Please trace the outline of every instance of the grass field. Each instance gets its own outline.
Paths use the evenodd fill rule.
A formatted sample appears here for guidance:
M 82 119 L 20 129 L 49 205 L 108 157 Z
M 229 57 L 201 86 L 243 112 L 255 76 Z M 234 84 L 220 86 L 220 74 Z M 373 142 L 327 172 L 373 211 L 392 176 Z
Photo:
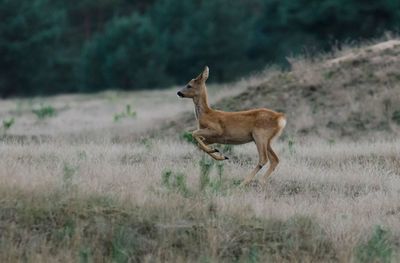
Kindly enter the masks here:
M 167 138 L 135 137 L 136 132 L 141 133 L 144 125 L 153 125 L 161 119 L 163 114 L 149 112 L 145 120 L 140 118 L 141 112 L 148 112 L 146 100 L 154 102 L 153 93 L 141 92 L 127 98 L 126 94 L 111 93 L 96 99 L 83 98 L 75 105 L 71 104 L 79 97 L 65 97 L 45 99 L 42 104 L 61 108 L 65 105 L 73 105 L 51 117 L 42 119 L 25 109 L 6 133 L 23 134 L 52 134 L 42 138 L 5 136 L 1 144 L 0 173 L 0 197 L 1 202 L 0 225 L 0 261 L 5 262 L 24 260 L 31 262 L 78 261 L 86 262 L 111 261 L 119 262 L 140 261 L 206 261 L 226 261 L 255 262 L 268 260 L 279 261 L 355 261 L 373 257 L 378 261 L 394 261 L 398 255 L 400 231 L 400 176 L 400 141 L 353 142 L 325 141 L 308 138 L 292 138 L 275 142 L 282 161 L 265 190 L 256 184 L 241 190 L 237 185 L 253 167 L 257 159 L 255 146 L 251 144 L 224 149 L 231 160 L 218 165 L 178 135 Z M 136 117 L 127 117 L 115 122 L 112 113 L 106 118 L 104 109 L 84 111 L 99 117 L 98 126 L 88 129 L 93 123 L 85 125 L 62 116 L 77 116 L 69 111 L 100 104 L 114 94 L 114 100 L 123 105 L 128 101 L 133 101 L 132 106 L 137 113 Z M 116 136 L 130 125 L 134 131 L 123 140 L 115 140 Z M 181 112 L 180 102 L 171 99 L 169 108 Z M 13 102 L 7 102 L 10 108 L 3 108 L 3 115 L 13 110 Z M 109 107 L 117 112 L 118 108 L 112 100 Z M 74 135 L 65 132 L 70 124 Z M 33 127 L 28 131 L 23 128 L 27 123 Z M 83 120 L 91 118 L 80 115 Z
M 327 137 L 295 133 L 289 128 L 274 145 L 281 160 L 279 167 L 270 178 L 265 189 L 256 183 L 241 189 L 238 185 L 257 163 L 257 152 L 253 144 L 221 148 L 231 160 L 217 163 L 213 161 L 184 138 L 184 129 L 173 128 L 164 133 L 168 120 L 182 121 L 187 128 L 193 126 L 192 103 L 188 100 L 177 100 L 174 88 L 161 91 L 137 92 L 107 92 L 89 95 L 65 95 L 46 98 L 12 99 L 1 102 L 0 117 L 3 121 L 0 149 L 0 262 L 396 262 L 400 260 L 400 139 L 395 136 L 360 136 L 357 140 L 347 137 Z M 259 85 L 263 77 L 258 76 L 244 80 L 231 86 L 211 86 L 212 103 L 224 102 L 247 91 L 246 87 Z

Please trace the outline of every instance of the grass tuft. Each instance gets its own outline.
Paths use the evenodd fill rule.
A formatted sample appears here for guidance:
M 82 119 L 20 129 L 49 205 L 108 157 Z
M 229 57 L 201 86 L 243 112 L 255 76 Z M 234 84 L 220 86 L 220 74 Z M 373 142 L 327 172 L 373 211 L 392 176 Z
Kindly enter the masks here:
M 55 108 L 49 105 L 45 105 L 41 104 L 40 108 L 36 109 L 33 109 L 32 111 L 36 116 L 39 120 L 41 120 L 45 119 L 49 117 L 53 117 L 56 116 L 57 113 Z
M 356 258 L 358 262 L 368 263 L 369 262 L 380 262 L 387 263 L 392 262 L 393 248 L 390 231 L 385 229 L 381 226 L 376 226 L 372 235 L 370 239 L 365 243 L 358 246 L 356 250 Z

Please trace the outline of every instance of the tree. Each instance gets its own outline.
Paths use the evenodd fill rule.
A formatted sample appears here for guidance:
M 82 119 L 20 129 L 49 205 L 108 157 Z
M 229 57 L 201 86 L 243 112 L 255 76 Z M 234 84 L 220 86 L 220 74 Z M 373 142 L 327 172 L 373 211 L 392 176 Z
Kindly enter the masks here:
M 49 10 L 49 6 L 47 0 L 0 0 L 0 17 L 2 17 L 2 23 L 0 23 L 0 94 L 4 97 L 15 94 L 20 95 L 28 95 L 53 92 L 52 91 L 56 84 L 57 74 L 52 68 L 57 66 L 57 59 L 56 48 L 59 43 L 59 38 L 63 31 L 64 13 L 60 11 Z
M 316 0 L 309 1 L 305 0 L 294 1 L 290 0 L 264 0 L 263 10 L 257 21 L 255 30 L 257 38 L 252 49 L 252 54 L 260 54 L 264 57 L 266 61 L 272 61 L 283 62 L 288 55 L 301 53 L 305 47 L 309 51 L 315 50 L 319 52 L 322 50 L 328 50 L 332 47 L 334 43 L 341 43 L 350 40 L 359 40 L 368 39 L 379 36 L 386 30 L 398 31 L 400 24 L 400 2 L 395 0 L 373 1 L 369 1 L 355 0 L 351 1 L 345 0 L 326 0 L 322 1 Z
M 108 88 L 131 89 L 157 88 L 163 85 L 169 84 L 169 80 L 164 72 L 165 65 L 168 58 L 168 53 L 160 43 L 158 38 L 159 34 L 149 18 L 138 14 L 134 14 L 129 17 L 116 18 L 107 25 L 105 31 L 96 35 L 94 38 L 87 43 L 83 52 L 81 69 L 83 84 L 82 91 L 94 91 Z
M 164 41 L 170 56 L 167 67 L 167 73 L 174 77 L 175 81 L 180 83 L 195 75 L 207 64 L 214 73 L 213 78 L 218 81 L 232 80 L 254 69 L 255 63 L 251 63 L 248 59 L 248 51 L 253 30 L 252 29 L 254 21 L 251 14 L 255 5 L 259 1 L 240 1 L 218 0 L 188 1 L 170 0 L 161 0 L 156 2 L 154 6 L 150 11 L 150 15 L 161 34 L 161 41 Z

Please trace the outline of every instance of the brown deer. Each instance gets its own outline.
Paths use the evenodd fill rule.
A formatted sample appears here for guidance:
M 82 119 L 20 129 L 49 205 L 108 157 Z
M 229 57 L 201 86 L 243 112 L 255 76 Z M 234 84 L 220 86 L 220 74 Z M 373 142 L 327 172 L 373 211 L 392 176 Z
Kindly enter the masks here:
M 265 108 L 234 112 L 227 112 L 211 109 L 208 103 L 208 97 L 205 83 L 209 75 L 209 68 L 206 66 L 204 70 L 199 76 L 192 80 L 183 88 L 176 93 L 180 98 L 189 98 L 193 99 L 195 110 L 195 115 L 198 122 L 198 129 L 192 133 L 193 138 L 198 142 L 199 148 L 216 160 L 224 160 L 229 159 L 216 149 L 210 148 L 209 145 L 214 143 L 225 144 L 242 144 L 254 141 L 257 147 L 259 157 L 259 161 L 256 167 L 244 180 L 240 185 L 243 186 L 248 184 L 269 160 L 270 165 L 264 176 L 263 183 L 265 184 L 268 177 L 275 169 L 279 162 L 278 156 L 276 155 L 271 146 L 271 141 L 275 138 L 279 136 L 286 124 L 286 119 L 285 115 Z

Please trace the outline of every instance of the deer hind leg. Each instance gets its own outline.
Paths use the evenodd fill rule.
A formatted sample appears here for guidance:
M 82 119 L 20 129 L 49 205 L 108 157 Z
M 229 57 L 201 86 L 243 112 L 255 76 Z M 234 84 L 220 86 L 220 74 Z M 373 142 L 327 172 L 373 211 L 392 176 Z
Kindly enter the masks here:
M 275 152 L 273 150 L 271 146 L 271 139 L 269 139 L 267 145 L 267 155 L 270 161 L 270 166 L 265 174 L 264 173 L 263 180 L 263 184 L 265 185 L 267 181 L 268 178 L 278 165 L 279 163 L 279 159 Z
M 259 156 L 259 160 L 258 164 L 250 174 L 244 179 L 240 185 L 240 186 L 244 186 L 248 184 L 253 180 L 255 176 L 262 168 L 268 161 L 267 150 L 265 142 L 265 137 L 259 136 L 255 136 L 254 140 L 256 144 Z
M 225 160 L 229 158 L 221 154 L 215 154 L 220 152 L 218 151 L 220 150 L 210 148 L 209 146 L 204 143 L 205 137 L 206 139 L 208 135 L 209 136 L 213 135 L 213 131 L 212 131 L 208 129 L 199 129 L 201 130 L 197 130 L 192 133 L 193 137 L 198 143 L 199 148 L 208 154 L 213 158 L 216 160 Z

